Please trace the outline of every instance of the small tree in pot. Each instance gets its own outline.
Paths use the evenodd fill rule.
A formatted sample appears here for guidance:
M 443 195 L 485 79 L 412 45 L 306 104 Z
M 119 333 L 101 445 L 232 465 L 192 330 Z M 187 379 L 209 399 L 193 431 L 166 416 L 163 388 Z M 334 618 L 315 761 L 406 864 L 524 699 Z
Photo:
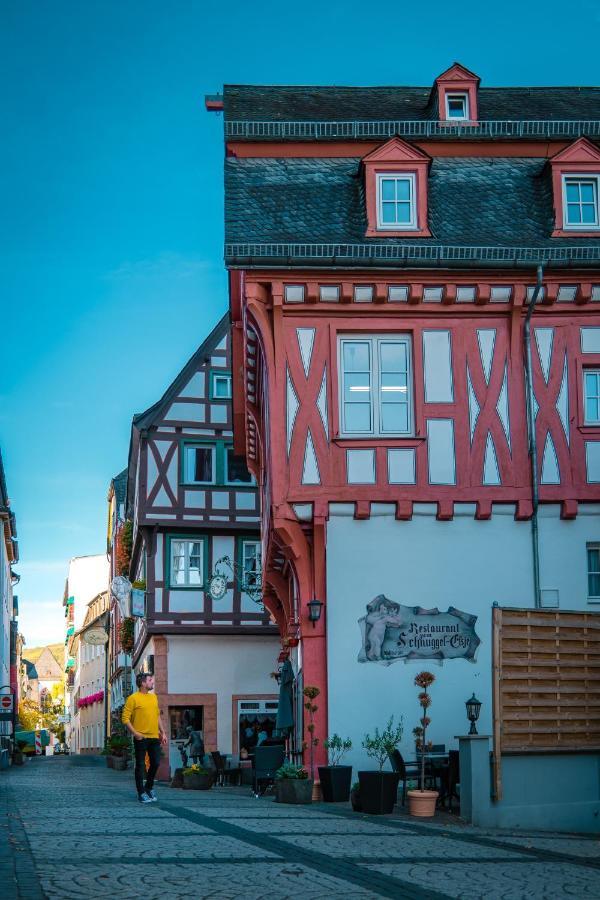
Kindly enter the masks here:
M 285 762 L 277 771 L 275 783 L 276 799 L 277 803 L 298 804 L 308 804 L 312 802 L 313 781 L 309 777 L 307 770 L 300 766 Z
M 341 761 L 346 753 L 352 749 L 352 742 L 350 738 L 342 739 L 338 734 L 334 734 L 324 742 L 324 747 L 328 751 L 329 765 L 318 767 L 321 786 L 324 802 L 345 802 L 349 799 L 352 771 L 352 766 L 341 766 Z
M 419 817 L 429 817 L 435 815 L 435 807 L 438 796 L 438 791 L 425 790 L 425 760 L 427 744 L 427 729 L 431 721 L 428 715 L 428 710 L 431 704 L 431 698 L 428 689 L 435 680 L 435 676 L 429 672 L 425 671 L 420 673 L 415 677 L 414 684 L 421 689 L 418 698 L 422 711 L 422 716 L 420 720 L 421 734 L 416 734 L 417 728 L 414 732 L 421 755 L 420 764 L 419 790 L 412 790 L 407 792 L 409 810 L 410 814 Z
M 399 778 L 399 773 L 387 771 L 383 771 L 383 767 L 391 752 L 396 749 L 402 738 L 403 730 L 403 721 L 401 716 L 398 724 L 394 727 L 394 717 L 391 716 L 385 728 L 381 733 L 376 726 L 373 736 L 366 734 L 362 744 L 368 756 L 372 757 L 378 761 L 379 771 L 359 771 L 360 799 L 363 812 L 373 814 L 388 814 L 392 812 L 396 801 Z

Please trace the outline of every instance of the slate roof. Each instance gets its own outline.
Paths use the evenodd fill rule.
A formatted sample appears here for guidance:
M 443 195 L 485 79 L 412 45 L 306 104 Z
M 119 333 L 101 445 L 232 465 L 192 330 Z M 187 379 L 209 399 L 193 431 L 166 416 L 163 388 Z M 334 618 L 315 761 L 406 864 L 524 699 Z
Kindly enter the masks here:
M 227 262 L 234 264 L 240 253 L 235 244 L 342 244 L 368 247 L 419 246 L 489 247 L 568 248 L 569 254 L 575 245 L 596 249 L 596 266 L 600 257 L 600 239 L 550 238 L 553 225 L 553 206 L 549 166 L 544 159 L 526 158 L 437 157 L 432 162 L 428 181 L 430 238 L 390 238 L 365 240 L 366 222 L 363 178 L 359 158 L 230 158 L 225 161 L 226 210 L 225 217 Z M 364 264 L 364 259 L 356 259 L 356 265 Z M 290 248 L 289 256 L 298 255 Z
M 117 504 L 124 503 L 126 498 L 127 478 L 128 470 L 126 468 L 112 479 L 112 483 Z
M 385 87 L 225 85 L 223 96 L 225 121 L 306 121 L 313 120 L 332 121 L 393 119 L 422 120 L 437 118 L 437 104 L 431 87 Z M 592 120 L 600 118 L 600 87 L 480 87 L 478 91 L 479 118 L 486 120 Z

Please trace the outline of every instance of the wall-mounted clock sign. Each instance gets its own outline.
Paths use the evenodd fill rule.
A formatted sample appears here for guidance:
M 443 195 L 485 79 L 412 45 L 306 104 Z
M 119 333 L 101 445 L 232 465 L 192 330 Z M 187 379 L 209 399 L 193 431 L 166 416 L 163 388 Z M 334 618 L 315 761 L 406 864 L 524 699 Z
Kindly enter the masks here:
M 211 579 L 209 585 L 209 594 L 213 600 L 217 601 L 223 598 L 227 590 L 227 580 L 225 576 L 220 574 L 215 574 Z

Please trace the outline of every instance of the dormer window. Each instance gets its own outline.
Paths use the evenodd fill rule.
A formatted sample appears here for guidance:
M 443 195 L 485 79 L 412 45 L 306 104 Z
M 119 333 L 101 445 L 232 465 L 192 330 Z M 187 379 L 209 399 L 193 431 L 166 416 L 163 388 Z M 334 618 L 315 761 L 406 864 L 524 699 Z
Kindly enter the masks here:
M 415 228 L 415 174 L 402 175 L 383 173 L 377 175 L 378 219 L 378 228 L 384 229 Z
M 446 114 L 445 118 L 449 120 L 469 120 L 468 97 L 466 93 L 446 93 L 445 97 L 446 107 Z
M 586 138 L 580 138 L 550 159 L 552 179 L 555 225 L 551 237 L 598 237 L 600 230 L 600 149 Z
M 366 237 L 429 237 L 427 200 L 428 188 L 428 172 L 431 159 L 424 152 L 395 136 L 362 159 L 365 182 L 366 213 L 368 225 Z
M 563 207 L 564 215 L 563 228 L 568 229 L 582 229 L 597 228 L 600 223 L 598 204 L 598 176 L 590 177 L 575 175 L 563 176 Z

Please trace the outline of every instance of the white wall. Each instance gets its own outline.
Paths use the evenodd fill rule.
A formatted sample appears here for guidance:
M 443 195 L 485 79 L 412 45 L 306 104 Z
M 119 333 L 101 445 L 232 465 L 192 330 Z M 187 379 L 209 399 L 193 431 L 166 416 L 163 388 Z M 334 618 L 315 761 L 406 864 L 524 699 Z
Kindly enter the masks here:
M 10 626 L 12 614 L 13 599 L 9 565 L 4 536 L 0 534 L 0 687 L 10 686 Z M 0 722 L 0 734 L 9 734 L 12 729 L 11 722 Z
M 445 523 L 435 520 L 435 505 L 416 504 L 412 521 L 396 521 L 393 507 L 373 504 L 370 520 L 354 520 L 347 505 L 331 505 L 327 533 L 327 612 L 329 732 L 351 737 L 355 746 L 349 759 L 354 766 L 373 768 L 360 745 L 365 733 L 385 724 L 391 714 L 404 716 L 404 739 L 400 749 L 406 759 L 415 759 L 412 731 L 421 716 L 413 680 L 417 672 L 430 669 L 437 677 L 432 689 L 430 740 L 456 748 L 455 735 L 466 733 L 465 702 L 473 691 L 483 703 L 478 731 L 490 735 L 492 724 L 491 674 L 491 611 L 494 601 L 500 606 L 533 607 L 530 522 L 516 522 L 513 506 L 494 506 L 491 521 L 476 521 L 472 504 L 456 505 L 454 520 Z M 365 605 L 380 593 L 403 605 L 447 610 L 449 605 L 478 616 L 476 631 L 481 640 L 475 665 L 462 659 L 444 661 L 443 667 L 426 660 L 388 665 L 356 662 L 362 640 L 357 620 L 365 614 Z M 561 608 L 600 609 L 587 602 L 586 541 L 600 541 L 600 506 L 579 507 L 580 514 L 575 521 L 561 521 L 559 506 L 544 507 L 540 515 L 541 588 L 559 588 Z
M 168 690 L 170 694 L 217 693 L 217 728 L 218 750 L 227 753 L 232 753 L 232 695 L 271 694 L 278 695 L 278 685 L 269 675 L 275 669 L 281 641 L 275 637 L 262 638 L 257 636 L 198 636 L 168 636 Z

